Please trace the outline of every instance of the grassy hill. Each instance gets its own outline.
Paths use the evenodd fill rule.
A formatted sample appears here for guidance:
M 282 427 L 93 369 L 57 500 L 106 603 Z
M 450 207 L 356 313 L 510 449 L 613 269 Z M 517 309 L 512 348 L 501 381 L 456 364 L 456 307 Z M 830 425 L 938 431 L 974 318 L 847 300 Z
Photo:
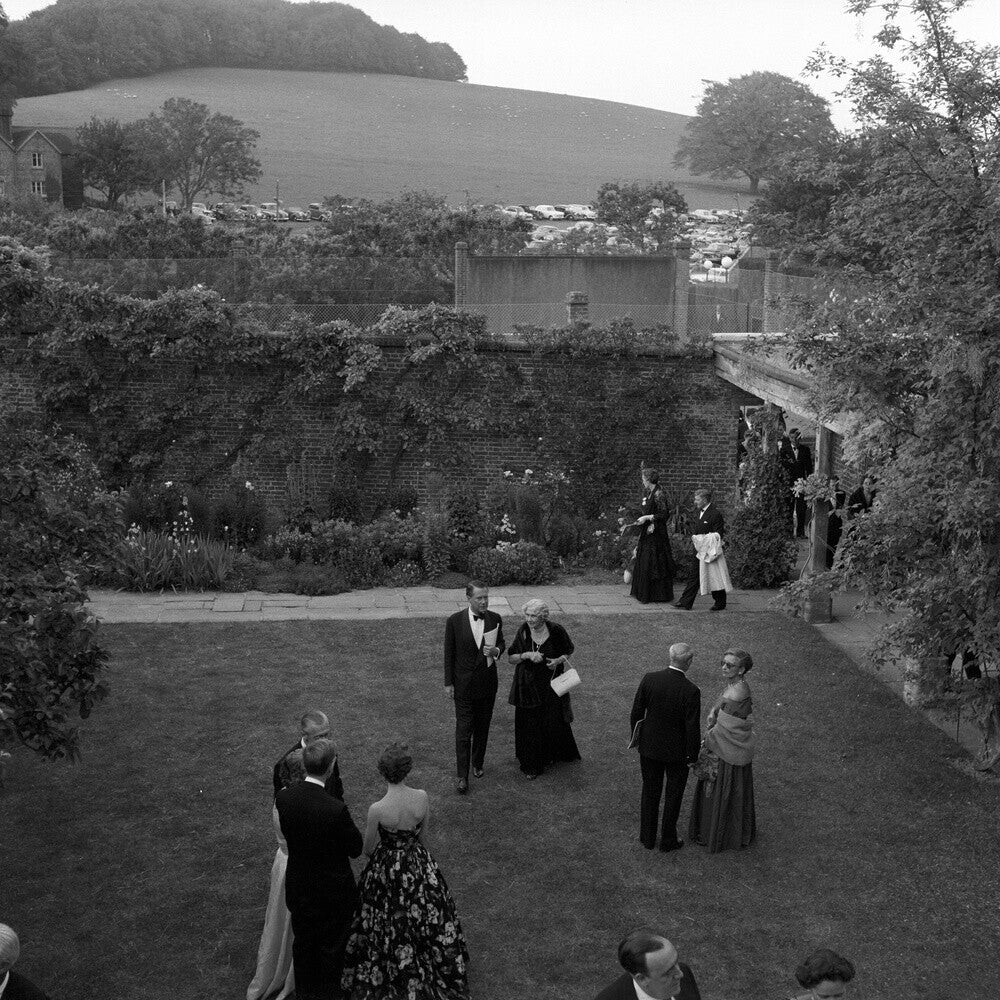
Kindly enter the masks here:
M 304 205 L 331 193 L 384 199 L 406 189 L 426 189 L 445 195 L 451 201 L 541 203 L 590 201 L 602 181 L 618 179 L 665 179 L 677 185 L 692 207 L 733 207 L 737 191 L 747 205 L 745 183 L 708 184 L 670 166 L 686 116 L 625 104 L 555 94 L 386 75 L 227 69 L 193 69 L 104 83 L 86 90 L 22 99 L 15 108 L 15 125 L 78 126 L 93 116 L 129 120 L 144 117 L 172 96 L 188 97 L 246 122 L 262 134 L 258 150 L 264 173 L 262 184 L 247 193 L 254 200 L 272 200 L 277 179 L 284 202 Z

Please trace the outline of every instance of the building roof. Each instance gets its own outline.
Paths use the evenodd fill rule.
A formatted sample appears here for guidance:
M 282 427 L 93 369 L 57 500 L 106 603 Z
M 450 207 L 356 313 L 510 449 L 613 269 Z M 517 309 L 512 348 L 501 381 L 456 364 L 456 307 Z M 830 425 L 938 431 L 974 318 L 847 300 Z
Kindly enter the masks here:
M 19 148 L 33 135 L 37 133 L 47 140 L 56 150 L 63 154 L 70 154 L 74 152 L 75 142 L 75 130 L 67 129 L 19 127 L 11 129 L 14 148 Z

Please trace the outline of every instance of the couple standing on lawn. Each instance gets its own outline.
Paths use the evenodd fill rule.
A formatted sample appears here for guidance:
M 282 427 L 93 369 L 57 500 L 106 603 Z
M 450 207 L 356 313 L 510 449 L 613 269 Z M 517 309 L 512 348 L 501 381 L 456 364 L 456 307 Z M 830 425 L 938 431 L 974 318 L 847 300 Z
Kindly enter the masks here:
M 427 792 L 405 784 L 413 761 L 405 744 L 393 743 L 381 755 L 377 765 L 388 786 L 385 796 L 369 808 L 365 833 L 363 838 L 343 801 L 343 786 L 326 715 L 309 711 L 301 720 L 302 740 L 274 765 L 275 802 L 273 816 L 278 843 L 256 973 L 247 993 L 248 1000 L 288 996 L 294 989 L 297 1000 L 333 1000 L 342 996 L 356 1000 L 385 996 L 431 996 L 445 1000 L 467 1000 L 467 950 L 448 885 L 426 846 L 431 811 Z M 364 853 L 368 860 L 356 884 L 349 860 Z

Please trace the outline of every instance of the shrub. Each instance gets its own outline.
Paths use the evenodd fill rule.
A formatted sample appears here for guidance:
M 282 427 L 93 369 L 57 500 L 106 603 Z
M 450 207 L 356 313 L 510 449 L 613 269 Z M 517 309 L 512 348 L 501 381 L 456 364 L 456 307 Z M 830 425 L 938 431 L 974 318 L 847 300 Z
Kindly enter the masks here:
M 771 588 L 787 581 L 797 554 L 795 542 L 791 537 L 791 520 L 789 514 L 790 493 L 788 479 L 775 448 L 768 445 L 769 439 L 778 435 L 777 427 L 768 425 L 768 415 L 758 417 L 760 423 L 745 438 L 747 453 L 743 466 L 741 480 L 742 501 L 737 509 L 726 537 L 726 560 L 735 586 L 742 589 Z
M 256 558 L 244 550 L 234 553 L 232 565 L 223 583 L 222 589 L 227 592 L 236 593 L 257 589 L 258 582 L 271 568 L 269 564 Z
M 448 518 L 446 511 L 434 511 L 426 513 L 423 520 L 423 535 L 421 553 L 421 558 L 428 577 L 433 579 L 448 571 L 451 566 L 451 542 Z
M 288 557 L 293 563 L 313 562 L 317 561 L 314 557 L 317 547 L 317 542 L 314 535 L 294 527 L 284 527 L 265 538 L 256 548 L 256 552 L 260 559 L 272 562 Z
M 523 584 L 534 584 L 550 582 L 554 576 L 552 567 L 546 551 L 535 543 L 522 541 L 496 548 L 479 548 L 470 555 L 468 562 L 468 572 L 471 577 L 478 578 L 493 586 L 512 583 Z
M 419 519 L 411 517 L 399 517 L 392 513 L 383 516 L 361 530 L 378 550 L 382 561 L 388 567 L 403 561 L 415 562 L 419 557 L 423 536 L 423 525 Z
M 323 522 L 317 529 L 313 557 L 316 562 L 332 564 L 341 570 L 346 581 L 352 587 L 365 588 L 378 585 L 382 581 L 385 568 L 378 548 L 371 536 L 363 527 L 341 520 Z
M 539 490 L 532 485 L 510 485 L 507 492 L 508 507 L 520 538 L 535 543 L 544 543 L 544 530 L 545 512 Z
M 413 586 L 423 581 L 425 577 L 423 569 L 417 562 L 405 560 L 397 563 L 388 569 L 383 580 L 383 585 L 395 587 L 406 587 Z
M 121 545 L 116 563 L 117 582 L 126 589 L 143 592 L 170 588 L 186 590 L 220 589 L 232 569 L 235 552 L 227 543 L 200 536 L 184 535 L 131 528 Z
M 267 593 L 291 593 L 312 596 L 332 595 L 345 592 L 351 589 L 341 569 L 329 564 L 293 564 L 286 561 L 258 580 L 258 588 Z
M 334 485 L 327 494 L 329 519 L 355 524 L 364 523 L 370 518 L 371 510 L 359 486 Z
M 399 486 L 390 489 L 379 499 L 373 512 L 377 516 L 388 514 L 394 514 L 405 519 L 417 508 L 419 501 L 419 495 L 413 487 Z
M 260 541 L 267 535 L 272 519 L 266 504 L 258 492 L 253 489 L 252 484 L 248 481 L 244 484 L 231 486 L 214 505 L 213 516 L 213 537 L 224 538 L 239 546 L 252 545 Z

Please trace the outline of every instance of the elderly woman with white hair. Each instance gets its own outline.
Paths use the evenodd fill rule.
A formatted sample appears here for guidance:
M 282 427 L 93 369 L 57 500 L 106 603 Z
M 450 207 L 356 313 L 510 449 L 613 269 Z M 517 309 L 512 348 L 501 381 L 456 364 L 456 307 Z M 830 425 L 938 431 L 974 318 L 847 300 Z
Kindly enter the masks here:
M 580 760 L 580 755 L 571 729 L 572 715 L 569 693 L 559 697 L 550 686 L 550 681 L 564 671 L 575 648 L 564 627 L 549 620 L 549 607 L 542 601 L 534 598 L 521 607 L 525 620 L 508 649 L 508 653 L 514 672 L 509 701 L 515 708 L 515 752 L 522 771 L 529 780 L 534 780 L 551 762 Z
M 5 1000 L 48 1000 L 48 996 L 27 979 L 12 968 L 20 956 L 20 945 L 18 936 L 12 928 L 5 924 L 0 924 L 0 996 Z

